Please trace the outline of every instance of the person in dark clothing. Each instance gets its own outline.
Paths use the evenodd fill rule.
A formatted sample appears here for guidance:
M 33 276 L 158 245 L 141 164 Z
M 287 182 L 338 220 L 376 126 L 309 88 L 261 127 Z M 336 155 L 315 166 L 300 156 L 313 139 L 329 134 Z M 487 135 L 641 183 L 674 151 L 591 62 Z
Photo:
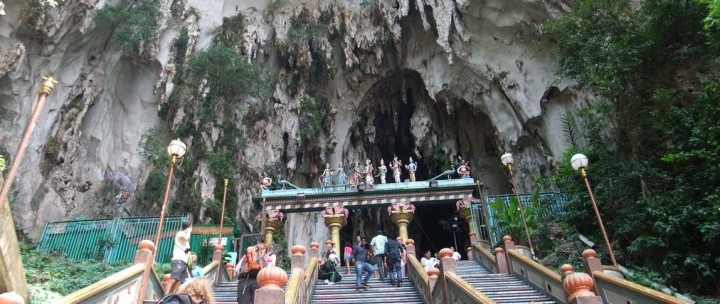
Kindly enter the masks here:
M 368 283 L 369 279 L 373 272 L 373 268 L 368 262 L 369 253 L 370 253 L 366 238 L 361 238 L 361 245 L 356 245 L 353 249 L 353 256 L 355 260 L 356 276 L 356 291 L 361 292 L 368 287 Z M 363 272 L 367 272 L 364 278 L 361 283 L 361 279 Z
M 390 284 L 397 287 L 402 287 L 402 269 L 401 260 L 403 249 L 401 245 L 396 241 L 394 237 L 388 237 L 388 240 L 385 244 L 384 253 L 385 251 L 384 261 L 388 268 L 390 280 Z

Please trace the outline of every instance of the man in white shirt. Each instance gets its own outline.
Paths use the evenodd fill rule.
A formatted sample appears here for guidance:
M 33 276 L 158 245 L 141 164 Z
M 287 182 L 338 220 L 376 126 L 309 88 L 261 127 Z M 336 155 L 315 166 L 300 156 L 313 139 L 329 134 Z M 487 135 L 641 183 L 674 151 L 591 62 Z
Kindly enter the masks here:
M 180 284 L 186 280 L 190 275 L 187 262 L 188 260 L 190 249 L 189 241 L 192 231 L 192 225 L 188 222 L 182 222 L 182 229 L 176 233 L 174 240 L 173 253 L 171 261 L 171 272 L 169 288 L 165 292 L 164 294 L 175 293 Z
M 461 254 L 459 252 L 455 251 L 454 247 L 450 247 L 451 250 L 453 250 L 452 258 L 456 261 L 459 261 L 461 258 Z
M 374 247 L 375 257 L 379 272 L 380 280 L 384 282 L 386 275 L 384 260 L 385 256 L 385 243 L 387 242 L 387 238 L 384 234 L 383 230 L 379 230 L 378 235 L 374 237 L 371 241 L 370 245 Z

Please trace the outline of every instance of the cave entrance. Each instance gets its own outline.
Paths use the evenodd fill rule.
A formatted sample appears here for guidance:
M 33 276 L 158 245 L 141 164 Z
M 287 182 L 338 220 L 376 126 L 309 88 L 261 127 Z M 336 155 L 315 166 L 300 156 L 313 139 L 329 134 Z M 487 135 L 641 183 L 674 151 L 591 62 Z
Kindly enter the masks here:
M 435 201 L 433 202 L 415 202 L 416 209 L 414 218 L 408 226 L 408 237 L 414 239 L 418 258 L 428 250 L 435 254 L 443 248 L 454 247 L 466 259 L 465 249 L 470 245 L 468 225 L 465 220 L 459 217 L 455 210 L 454 201 Z M 340 230 L 341 246 L 348 242 L 352 242 L 358 234 L 364 236 L 370 241 L 380 229 L 391 235 L 395 236 L 399 235 L 397 227 L 392 222 L 387 211 L 387 206 L 382 207 L 351 209 L 347 225 Z

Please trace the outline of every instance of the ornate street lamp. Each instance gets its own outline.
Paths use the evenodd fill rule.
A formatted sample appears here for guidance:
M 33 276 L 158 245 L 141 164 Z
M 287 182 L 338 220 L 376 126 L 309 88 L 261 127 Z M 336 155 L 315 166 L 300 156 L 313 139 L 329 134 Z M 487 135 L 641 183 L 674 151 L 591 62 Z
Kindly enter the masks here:
M 186 152 L 187 148 L 185 144 L 178 139 L 171 141 L 167 148 L 167 152 L 171 158 L 170 167 L 164 195 L 158 227 L 155 238 L 155 244 L 156 248 L 155 253 L 155 257 L 157 257 L 157 251 L 160 246 L 159 245 L 160 238 L 165 216 L 167 204 L 168 204 L 170 188 L 175 166 L 177 159 L 182 157 Z
M 534 248 L 531 239 L 525 216 L 524 209 L 522 202 L 519 196 L 516 184 L 513 173 L 512 166 L 514 163 L 514 159 L 511 153 L 506 153 L 501 156 L 501 161 L 504 166 L 507 167 L 511 182 L 513 187 L 513 191 L 516 197 L 521 216 L 526 234 L 526 236 L 531 253 L 534 257 Z
M 617 267 L 617 263 L 608 237 L 595 200 L 587 175 L 585 168 L 588 166 L 588 159 L 585 155 L 581 154 L 574 154 L 571 159 L 571 165 L 574 170 L 580 171 L 582 177 L 584 181 L 592 203 L 595 213 L 598 222 L 607 247 L 608 251 L 610 255 L 613 266 Z

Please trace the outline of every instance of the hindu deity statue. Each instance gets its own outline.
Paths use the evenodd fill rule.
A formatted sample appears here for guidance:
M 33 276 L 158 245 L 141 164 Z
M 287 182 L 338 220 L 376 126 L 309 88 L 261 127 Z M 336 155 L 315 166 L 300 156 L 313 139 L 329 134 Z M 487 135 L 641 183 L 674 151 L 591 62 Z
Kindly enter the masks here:
M 385 184 L 386 182 L 386 175 L 388 170 L 384 163 L 384 159 L 381 159 L 380 164 L 378 168 L 379 172 L 378 176 L 380 177 L 381 184 Z
M 365 181 L 367 186 L 373 186 L 374 184 L 374 179 L 373 174 L 374 168 L 372 164 L 370 158 L 366 160 L 365 170 L 364 175 L 365 173 Z
M 272 179 L 269 176 L 267 172 L 263 172 L 259 174 L 260 180 L 260 185 L 261 191 L 263 191 L 267 190 L 272 183 Z
M 356 159 L 354 163 L 353 174 L 353 185 L 357 186 L 359 183 L 362 177 L 364 172 L 364 168 L 361 166 L 359 161 L 357 160 Z
M 390 165 L 390 167 L 393 171 L 393 176 L 396 184 L 401 182 L 401 173 L 402 163 L 398 158 L 397 156 L 394 156 L 394 158 Z
M 456 171 L 460 176 L 462 178 L 470 178 L 470 175 L 471 171 L 469 166 L 467 160 L 463 159 L 461 160 L 461 164 Z
M 340 163 L 337 170 L 338 186 L 343 187 L 346 185 L 346 175 L 342 166 L 342 163 Z
M 330 169 L 330 164 L 328 163 L 327 162 L 324 170 L 320 177 L 320 181 L 321 187 L 327 187 L 332 186 L 332 169 Z
M 409 160 L 409 162 L 405 167 L 408 172 L 409 176 L 409 180 L 412 182 L 416 181 L 415 174 L 415 173 L 417 169 L 417 162 L 414 162 L 412 157 L 410 157 Z

